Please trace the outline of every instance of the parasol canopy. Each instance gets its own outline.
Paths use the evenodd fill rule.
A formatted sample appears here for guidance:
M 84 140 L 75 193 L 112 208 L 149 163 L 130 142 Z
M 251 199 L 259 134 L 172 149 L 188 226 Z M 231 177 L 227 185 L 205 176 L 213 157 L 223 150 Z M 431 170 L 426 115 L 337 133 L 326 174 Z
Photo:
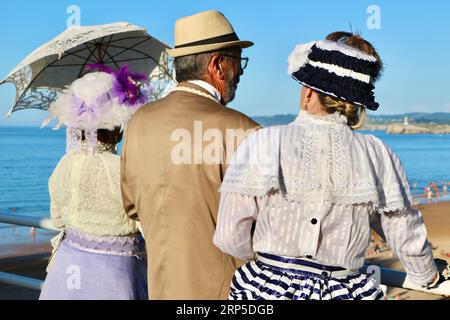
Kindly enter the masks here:
M 26 109 L 36 109 L 47 110 L 51 102 L 55 101 L 59 92 L 74 81 L 89 72 L 87 66 L 91 64 L 101 64 L 116 69 L 123 65 L 127 65 L 130 69 L 148 75 L 153 90 L 152 95 L 156 98 L 163 94 L 166 88 L 174 84 L 173 68 L 166 49 L 170 47 L 148 34 L 146 29 L 127 23 L 115 23 L 106 25 L 88 26 L 77 26 L 71 27 L 33 52 L 16 67 L 9 74 L 0 84 L 13 83 L 16 88 L 16 96 L 14 105 L 7 116 L 16 111 Z

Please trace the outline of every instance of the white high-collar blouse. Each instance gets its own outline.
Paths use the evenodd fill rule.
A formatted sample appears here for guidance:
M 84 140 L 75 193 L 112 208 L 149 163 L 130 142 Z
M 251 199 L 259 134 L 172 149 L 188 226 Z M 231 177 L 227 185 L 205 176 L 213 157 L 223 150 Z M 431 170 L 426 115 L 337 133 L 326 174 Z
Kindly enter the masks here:
M 370 243 L 370 228 L 374 230 L 384 238 L 402 262 L 411 279 L 419 285 L 425 285 L 433 280 L 437 272 L 421 213 L 412 207 L 412 199 L 405 173 L 398 157 L 379 138 L 354 132 L 348 127 L 346 118 L 337 113 L 324 116 L 314 116 L 303 111 L 290 125 L 266 128 L 252 134 L 241 144 L 230 163 L 220 190 L 222 194 L 214 243 L 222 251 L 244 260 L 253 260 L 257 252 L 267 253 L 291 257 L 302 257 L 326 265 L 343 267 L 353 270 L 360 269 L 364 265 L 366 249 Z

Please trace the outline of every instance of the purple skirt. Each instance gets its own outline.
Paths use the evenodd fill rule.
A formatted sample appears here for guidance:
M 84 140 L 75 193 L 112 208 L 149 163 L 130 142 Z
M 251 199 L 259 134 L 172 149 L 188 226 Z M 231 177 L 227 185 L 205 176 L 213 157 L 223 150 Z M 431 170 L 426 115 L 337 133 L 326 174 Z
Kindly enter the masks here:
M 141 236 L 135 235 L 127 237 L 100 237 L 84 234 L 72 228 L 67 228 L 64 237 L 54 256 L 40 296 L 40 300 L 148 300 L 147 281 L 147 265 L 145 251 L 145 242 Z

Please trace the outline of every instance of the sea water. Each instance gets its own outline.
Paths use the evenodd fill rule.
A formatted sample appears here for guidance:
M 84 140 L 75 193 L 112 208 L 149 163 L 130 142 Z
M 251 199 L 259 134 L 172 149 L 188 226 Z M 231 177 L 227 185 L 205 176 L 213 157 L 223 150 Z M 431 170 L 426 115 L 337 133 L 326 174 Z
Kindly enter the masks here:
M 65 130 L 54 131 L 48 128 L 41 129 L 37 128 L 0 127 L 0 213 L 7 214 L 27 215 L 37 217 L 49 217 L 48 179 L 59 160 L 65 153 Z M 441 181 L 450 182 L 450 135 L 394 135 L 379 131 L 363 133 L 372 134 L 380 138 L 396 152 L 404 165 L 411 187 L 412 192 L 417 196 L 424 194 L 424 188 L 432 181 L 436 182 L 441 189 Z M 12 226 L 0 225 L 0 243 L 19 241 L 24 229 L 13 240 L 6 231 Z M 443 196 L 440 200 L 447 200 Z M 416 183 L 418 188 L 413 189 Z

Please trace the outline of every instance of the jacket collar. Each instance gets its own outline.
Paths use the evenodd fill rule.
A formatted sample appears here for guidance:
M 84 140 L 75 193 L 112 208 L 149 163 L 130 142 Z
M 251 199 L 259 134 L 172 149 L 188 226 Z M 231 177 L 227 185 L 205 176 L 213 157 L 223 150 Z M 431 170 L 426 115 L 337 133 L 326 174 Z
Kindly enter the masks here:
M 213 86 L 207 82 L 202 80 L 191 80 L 193 81 L 188 81 L 188 82 L 196 85 L 201 87 L 209 92 L 217 101 L 221 101 L 222 100 L 221 93 Z
M 177 85 L 177 89 L 179 87 L 189 88 L 190 89 L 196 90 L 204 94 L 206 94 L 209 96 L 210 96 L 220 104 L 221 104 L 221 101 L 216 99 L 218 98 L 212 93 L 203 87 L 197 84 L 189 82 L 185 81 L 187 82 L 182 82 Z

